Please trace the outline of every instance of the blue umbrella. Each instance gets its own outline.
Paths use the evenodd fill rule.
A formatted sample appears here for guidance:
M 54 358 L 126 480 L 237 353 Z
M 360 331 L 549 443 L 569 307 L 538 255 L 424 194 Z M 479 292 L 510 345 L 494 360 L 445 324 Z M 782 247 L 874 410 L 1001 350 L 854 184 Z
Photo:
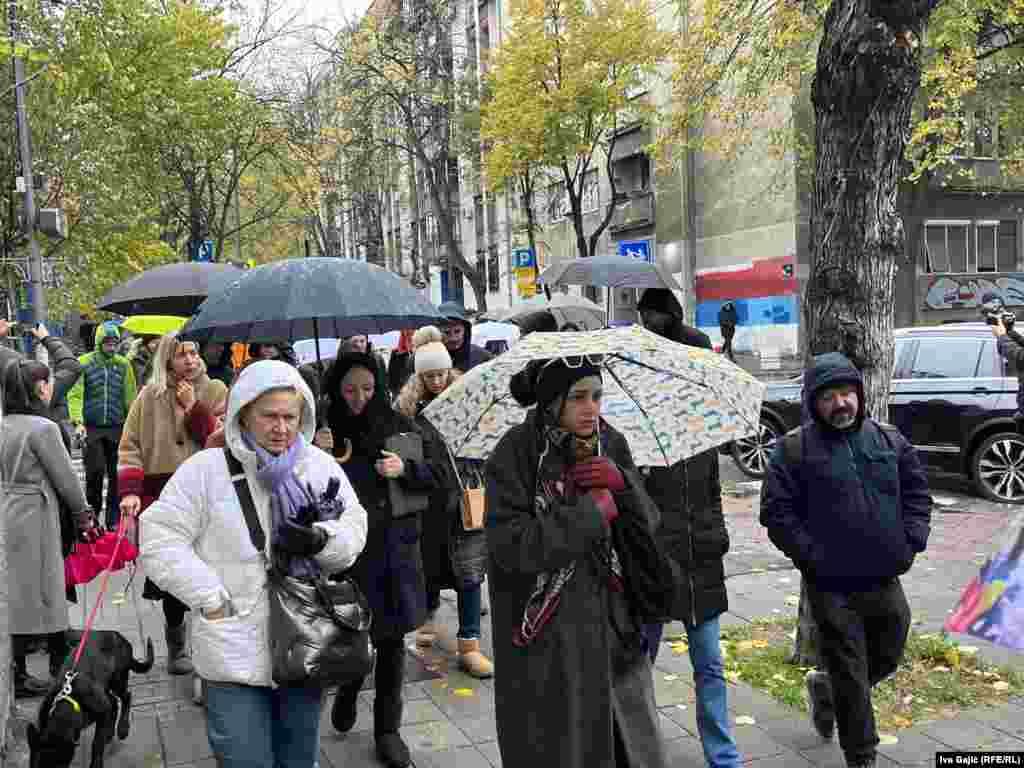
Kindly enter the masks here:
M 257 341 L 335 338 L 413 328 L 440 321 L 441 317 L 434 306 L 411 284 L 394 273 L 364 262 L 328 257 L 315 257 L 275 262 L 244 272 L 236 282 L 208 298 L 179 335 L 199 341 Z

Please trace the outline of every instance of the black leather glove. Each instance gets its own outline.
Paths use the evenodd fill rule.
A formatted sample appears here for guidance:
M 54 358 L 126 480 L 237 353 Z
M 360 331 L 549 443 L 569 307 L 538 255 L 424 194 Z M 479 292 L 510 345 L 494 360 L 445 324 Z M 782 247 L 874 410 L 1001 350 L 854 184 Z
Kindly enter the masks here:
M 276 544 L 277 549 L 282 550 L 294 556 L 311 557 L 323 550 L 328 540 L 328 533 L 322 529 L 312 525 L 308 526 L 300 525 L 293 522 L 287 522 L 278 528 L 278 534 Z

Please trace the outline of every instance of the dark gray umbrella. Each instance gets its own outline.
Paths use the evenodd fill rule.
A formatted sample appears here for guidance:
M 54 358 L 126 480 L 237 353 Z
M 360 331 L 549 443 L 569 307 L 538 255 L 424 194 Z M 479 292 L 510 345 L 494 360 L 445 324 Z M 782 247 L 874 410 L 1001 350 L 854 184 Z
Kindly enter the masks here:
M 671 290 L 682 290 L 676 280 L 659 265 L 630 257 L 614 255 L 580 258 L 555 264 L 545 269 L 538 279 L 542 283 L 548 286 L 576 285 L 581 286 L 603 286 L 617 288 L 665 288 Z
M 245 271 L 240 279 L 207 300 L 180 333 L 182 337 L 201 341 L 293 341 L 306 338 L 335 337 L 340 338 L 360 334 L 381 333 L 439 322 L 441 318 L 436 309 L 416 288 L 396 274 L 371 264 L 333 257 L 316 257 L 279 261 Z
M 147 270 L 111 290 L 97 305 L 97 309 L 124 315 L 136 314 L 186 316 L 192 315 L 207 297 L 225 287 L 243 274 L 243 270 L 230 265 L 212 263 L 190 262 L 169 264 Z

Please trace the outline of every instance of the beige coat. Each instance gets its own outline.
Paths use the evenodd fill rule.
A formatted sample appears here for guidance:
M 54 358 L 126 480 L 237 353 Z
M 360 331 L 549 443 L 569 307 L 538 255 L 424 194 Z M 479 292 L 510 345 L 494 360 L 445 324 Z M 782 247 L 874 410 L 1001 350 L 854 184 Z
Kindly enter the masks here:
M 227 389 L 222 381 L 211 379 L 204 374 L 194 384 L 197 402 L 188 420 L 177 403 L 175 391 L 171 386 L 158 395 L 153 384 L 147 384 L 133 403 L 124 427 L 118 453 L 118 472 L 128 469 L 137 469 L 147 476 L 170 475 L 186 460 L 203 447 L 210 430 L 197 441 L 196 431 L 203 431 L 207 425 L 201 422 L 214 419 L 213 410 L 225 400 Z
M 42 417 L 16 414 L 6 416 L 0 428 L 0 479 L 2 483 L 2 500 L 0 504 L 5 517 L 8 590 L 11 602 L 9 631 L 13 634 L 47 634 L 67 629 L 68 621 L 59 518 L 61 501 L 76 515 L 88 505 L 70 457 L 65 449 L 58 426 L 50 420 Z

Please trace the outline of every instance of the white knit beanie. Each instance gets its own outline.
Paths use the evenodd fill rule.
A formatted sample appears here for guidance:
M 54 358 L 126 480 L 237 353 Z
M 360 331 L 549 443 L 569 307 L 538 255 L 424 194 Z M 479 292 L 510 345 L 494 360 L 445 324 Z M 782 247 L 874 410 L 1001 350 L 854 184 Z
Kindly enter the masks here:
M 415 353 L 415 373 L 420 373 L 430 371 L 451 369 L 453 365 L 452 358 L 443 343 L 437 342 L 430 342 L 418 348 Z
M 414 334 L 411 340 L 411 348 L 415 351 L 425 344 L 433 342 L 443 342 L 443 336 L 440 330 L 435 326 L 425 326 L 418 329 Z

